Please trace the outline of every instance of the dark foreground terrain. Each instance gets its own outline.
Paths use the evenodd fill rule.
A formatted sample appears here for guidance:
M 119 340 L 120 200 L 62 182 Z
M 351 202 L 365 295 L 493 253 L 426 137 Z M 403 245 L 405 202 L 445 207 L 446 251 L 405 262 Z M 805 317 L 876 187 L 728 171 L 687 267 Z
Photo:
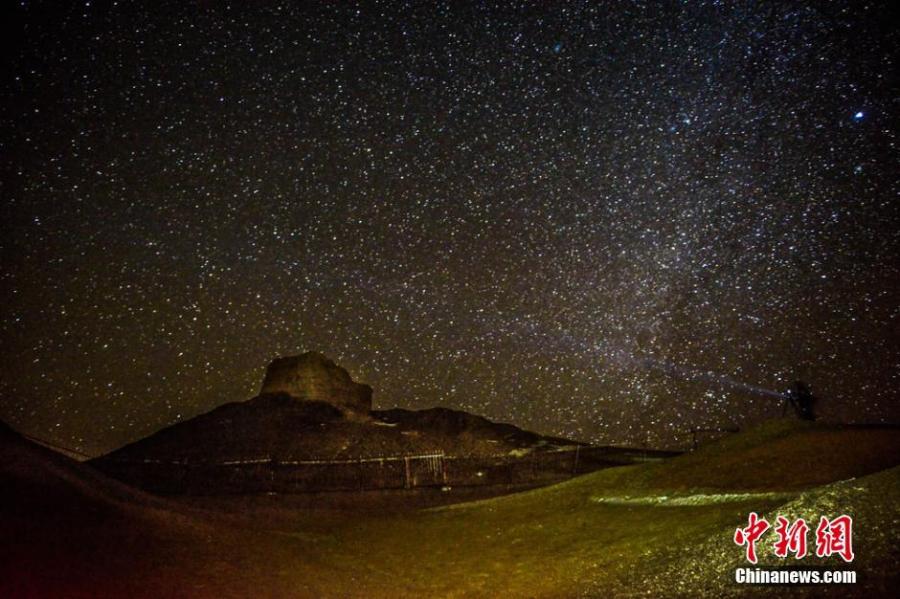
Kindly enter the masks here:
M 218 498 L 160 499 L 112 481 L 90 468 L 28 442 L 6 428 L 0 435 L 0 597 L 496 597 L 861 596 L 890 596 L 900 581 L 896 528 L 900 518 L 900 437 L 896 429 L 835 427 L 777 420 L 668 461 L 601 470 L 557 485 L 492 499 L 422 510 L 414 494 L 397 503 L 382 496 L 337 500 L 326 496 L 251 496 Z M 830 568 L 857 570 L 859 583 L 852 587 L 739 587 L 732 582 L 735 567 L 744 566 L 743 551 L 731 541 L 736 526 L 744 526 L 751 510 L 773 521 L 778 513 L 817 522 L 819 515 L 853 514 L 855 561 L 848 567 L 838 557 L 824 560 Z M 775 565 L 770 551 L 761 550 L 760 566 Z M 823 560 L 806 557 L 803 566 L 821 564 Z

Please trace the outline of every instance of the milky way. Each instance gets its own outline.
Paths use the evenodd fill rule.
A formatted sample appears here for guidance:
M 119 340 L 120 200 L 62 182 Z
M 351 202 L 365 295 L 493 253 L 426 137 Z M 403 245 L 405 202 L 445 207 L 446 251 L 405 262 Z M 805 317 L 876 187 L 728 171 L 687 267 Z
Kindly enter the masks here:
M 823 419 L 844 422 L 897 421 L 900 368 L 896 29 L 890 27 L 885 3 L 637 2 L 552 4 L 352 3 L 123 2 L 8 3 L 3 26 L 17 49 L 5 58 L 2 91 L 2 285 L 0 416 L 24 431 L 96 454 L 224 403 L 254 396 L 267 362 L 276 356 L 319 349 L 375 388 L 376 407 L 457 407 L 532 429 L 601 442 L 678 446 L 691 426 L 738 427 L 781 413 L 778 399 L 752 389 L 781 391 L 798 378 L 811 384 Z

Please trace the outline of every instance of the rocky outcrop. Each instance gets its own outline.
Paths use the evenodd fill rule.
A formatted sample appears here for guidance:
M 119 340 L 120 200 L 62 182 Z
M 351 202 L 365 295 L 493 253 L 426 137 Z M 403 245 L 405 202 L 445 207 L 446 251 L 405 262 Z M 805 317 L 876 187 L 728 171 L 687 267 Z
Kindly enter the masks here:
M 464 412 L 442 408 L 417 411 L 399 409 L 372 411 L 372 388 L 353 381 L 348 372 L 321 354 L 312 352 L 274 360 L 269 366 L 259 395 L 249 400 L 224 404 L 209 412 L 168 427 L 91 462 L 92 466 L 113 477 L 152 492 L 169 494 L 284 493 L 411 488 L 421 486 L 465 486 L 537 484 L 571 476 L 576 467 L 584 471 L 589 465 L 585 451 L 579 451 L 575 464 L 574 441 L 544 436 Z
M 343 411 L 358 414 L 368 414 L 372 407 L 372 388 L 367 385 L 354 382 L 347 371 L 323 355 L 316 352 L 308 352 L 300 355 L 278 358 L 269 364 L 260 394 L 286 394 L 301 400 L 323 402 L 331 404 Z

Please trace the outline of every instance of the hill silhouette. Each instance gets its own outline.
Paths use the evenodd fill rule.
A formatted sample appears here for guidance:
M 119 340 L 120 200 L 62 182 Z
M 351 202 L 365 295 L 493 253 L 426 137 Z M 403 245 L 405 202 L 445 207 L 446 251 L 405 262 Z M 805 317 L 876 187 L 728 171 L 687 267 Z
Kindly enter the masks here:
M 371 410 L 372 388 L 354 381 L 345 370 L 321 354 L 311 352 L 277 359 L 269 365 L 259 395 L 246 401 L 229 403 L 181 423 L 175 424 L 90 462 L 95 467 L 119 479 L 151 491 L 170 494 L 287 492 L 459 485 L 516 485 L 552 482 L 576 473 L 630 460 L 627 452 L 611 450 L 580 454 L 570 452 L 587 444 L 526 431 L 510 424 L 499 423 L 462 411 L 444 408 Z M 525 456 L 535 456 L 528 463 L 521 462 Z M 444 462 L 453 458 L 452 469 Z
M 449 455 L 487 456 L 522 449 L 544 450 L 576 445 L 574 441 L 544 436 L 457 410 L 438 408 L 419 411 L 396 409 L 370 412 L 365 420 L 345 418 L 341 411 L 329 403 L 320 401 L 299 401 L 287 394 L 264 394 L 246 401 L 225 404 L 207 413 L 163 429 L 145 438 L 114 451 L 95 461 L 99 464 L 116 460 L 189 460 L 194 462 L 240 460 L 274 456 L 281 460 L 302 459 L 332 460 L 401 455 L 443 451 Z

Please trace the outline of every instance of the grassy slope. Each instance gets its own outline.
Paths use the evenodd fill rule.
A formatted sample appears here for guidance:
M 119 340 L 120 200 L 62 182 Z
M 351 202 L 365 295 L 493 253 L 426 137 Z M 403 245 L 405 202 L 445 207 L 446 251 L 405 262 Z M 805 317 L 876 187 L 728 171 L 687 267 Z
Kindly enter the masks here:
M 517 495 L 426 512 L 413 519 L 397 518 L 369 522 L 347 534 L 340 551 L 368 553 L 372 579 L 402 581 L 407 595 L 560 596 L 616 594 L 621 595 L 688 595 L 702 588 L 695 581 L 708 580 L 707 596 L 718 596 L 724 588 L 733 589 L 729 579 L 743 554 L 730 540 L 735 526 L 745 523 L 748 511 L 769 512 L 788 502 L 784 509 L 834 507 L 822 513 L 836 515 L 836 510 L 858 515 L 860 545 L 871 540 L 876 529 L 883 540 L 898 516 L 894 492 L 900 479 L 897 470 L 863 479 L 850 486 L 821 487 L 798 497 L 796 489 L 876 471 L 898 461 L 900 441 L 895 431 L 811 427 L 789 423 L 771 423 L 765 427 L 716 444 L 694 454 L 663 463 L 605 470 L 551 487 Z M 645 505 L 637 503 L 596 501 L 605 497 L 660 495 L 672 496 L 705 493 L 707 497 L 700 505 Z M 896 569 L 896 556 L 879 570 L 869 558 L 875 547 L 860 551 L 861 571 L 885 573 Z M 674 579 L 681 566 L 693 573 L 692 587 L 669 588 L 666 577 Z M 713 495 L 750 490 L 757 493 L 738 501 L 715 501 Z M 836 503 L 826 500 L 839 494 L 842 499 Z M 885 582 L 868 579 L 875 587 Z
M 722 596 L 736 592 L 758 593 L 760 589 L 739 589 L 729 582 L 735 567 L 741 564 L 742 551 L 730 542 L 735 527 L 744 524 L 749 510 L 765 513 L 773 521 L 776 512 L 807 515 L 850 513 L 856 518 L 857 569 L 863 584 L 853 590 L 875 597 L 897 583 L 896 523 L 900 520 L 896 499 L 900 484 L 900 470 L 895 469 L 840 484 L 831 482 L 878 471 L 898 462 L 900 440 L 893 430 L 834 429 L 775 422 L 662 464 L 649 464 L 601 471 L 554 486 L 506 497 L 413 513 L 291 512 L 289 518 L 250 508 L 236 523 L 156 509 L 130 519 L 116 513 L 88 530 L 71 529 L 65 533 L 69 543 L 88 542 L 101 546 L 89 552 L 90 559 L 58 564 L 64 578 L 83 561 L 92 569 L 84 580 L 100 577 L 112 597 L 126 589 L 131 596 L 424 597 Z M 697 505 L 645 504 L 634 498 L 686 496 L 706 494 Z M 715 501 L 714 495 L 749 490 L 755 494 L 735 501 Z M 30 534 L 50 535 L 40 526 Z
M 854 549 L 856 556 L 850 565 L 837 558 L 824 559 L 809 555 L 798 562 L 791 559 L 780 560 L 767 549 L 760 552 L 759 567 L 768 569 L 786 565 L 819 566 L 837 570 L 856 570 L 859 579 L 857 586 L 815 586 L 790 588 L 791 595 L 801 597 L 894 597 L 899 580 L 900 550 L 896 538 L 896 528 L 900 520 L 900 466 L 875 474 L 819 487 L 800 494 L 790 501 L 764 513 L 764 517 L 772 523 L 779 514 L 794 520 L 802 516 L 814 528 L 821 515 L 853 514 L 854 520 Z M 731 583 L 734 569 L 748 566 L 729 539 L 734 527 L 726 527 L 704 538 L 694 552 L 682 554 L 664 564 L 659 564 L 644 582 L 644 588 L 651 591 L 667 589 L 670 594 L 717 597 L 739 596 L 748 590 Z M 756 588 L 755 595 L 781 596 L 785 591 L 776 587 Z M 809 531 L 809 550 L 814 553 L 813 532 Z M 770 533 L 764 538 L 769 544 L 775 536 Z

